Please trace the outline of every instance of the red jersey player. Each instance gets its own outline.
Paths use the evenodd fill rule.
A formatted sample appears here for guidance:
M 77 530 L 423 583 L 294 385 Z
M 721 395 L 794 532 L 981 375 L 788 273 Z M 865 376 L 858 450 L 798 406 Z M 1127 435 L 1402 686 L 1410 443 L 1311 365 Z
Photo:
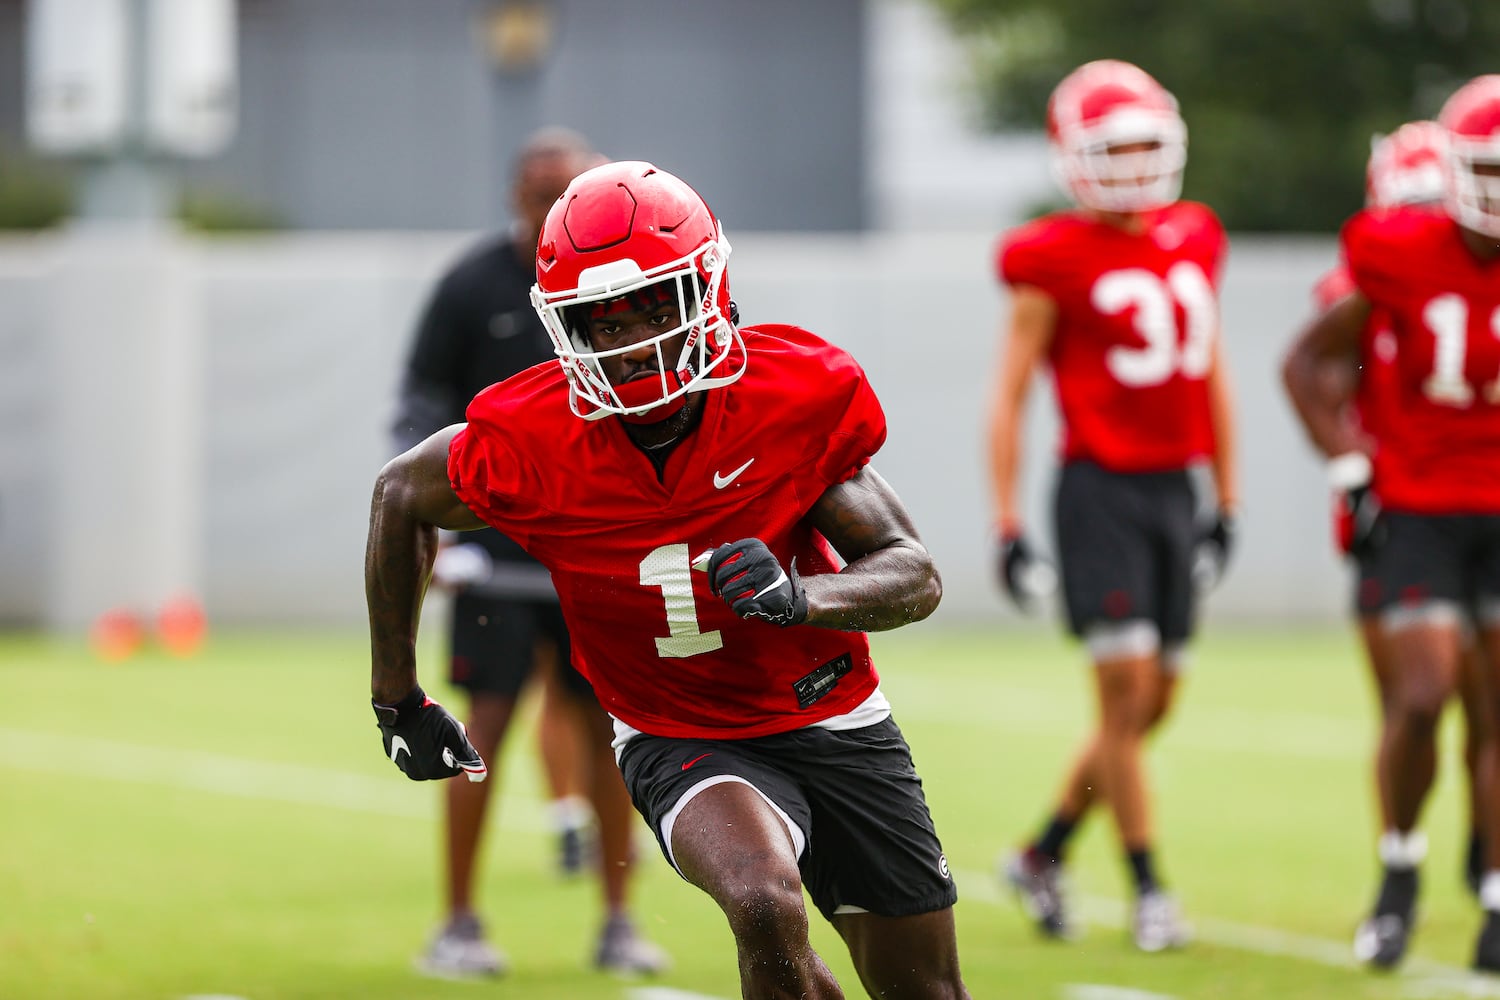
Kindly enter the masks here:
M 1373 466 L 1365 450 L 1351 452 L 1331 469 L 1335 477 L 1335 537 L 1339 548 L 1353 559 L 1356 569 L 1355 607 L 1382 714 L 1382 732 L 1375 758 L 1376 785 L 1382 831 L 1381 852 L 1385 865 L 1414 870 L 1426 848 L 1422 837 L 1404 837 L 1393 820 L 1392 787 L 1407 779 L 1400 773 L 1431 766 L 1424 758 L 1411 759 L 1391 753 L 1395 719 L 1410 708 L 1400 707 L 1416 693 L 1412 686 L 1397 684 L 1397 668 L 1378 608 L 1382 590 L 1377 549 L 1384 524 L 1378 518 L 1379 498 L 1371 486 Z M 1436 121 L 1410 122 L 1374 142 L 1367 168 L 1366 208 L 1379 212 L 1411 205 L 1442 213 L 1445 133 Z M 1399 389 L 1396 339 L 1382 310 L 1372 309 L 1360 339 L 1358 384 L 1347 412 L 1354 423 L 1349 433 L 1362 438 L 1369 453 L 1378 454 L 1387 423 L 1394 425 Z M 1483 664 L 1475 643 L 1467 643 L 1458 686 L 1466 721 L 1465 758 L 1469 774 L 1471 832 L 1465 862 L 1465 881 L 1477 893 L 1484 866 L 1481 827 L 1483 788 L 1477 764 L 1492 730 L 1482 692 Z M 1399 961 L 1405 945 L 1409 916 L 1398 921 L 1382 920 L 1379 913 L 1363 923 L 1355 939 L 1359 960 L 1386 967 Z M 1314 294 L 1318 313 L 1324 313 L 1357 288 L 1347 266 L 1341 263 L 1319 281 Z M 1348 391 L 1341 381 L 1349 375 L 1336 364 L 1329 366 L 1328 385 L 1335 394 Z M 1295 362 L 1286 369 L 1289 381 L 1298 378 Z M 1398 875 L 1397 887 L 1410 880 Z M 1390 906 L 1400 902 L 1399 897 L 1386 900 Z
M 1500 652 L 1500 389 L 1500 149 L 1500 75 L 1472 80 L 1447 101 L 1439 117 L 1445 140 L 1445 215 L 1416 209 L 1360 212 L 1343 227 L 1342 249 L 1357 289 L 1309 324 L 1295 343 L 1285 365 L 1286 384 L 1310 437 L 1338 474 L 1335 486 L 1357 486 L 1365 443 L 1342 416 L 1365 349 L 1364 331 L 1377 311 L 1386 317 L 1395 343 L 1395 370 L 1379 424 L 1372 485 L 1381 507 L 1373 577 L 1366 585 L 1367 606 L 1380 614 L 1393 669 L 1393 691 L 1381 753 L 1411 765 L 1389 769 L 1391 828 L 1380 842 L 1385 871 L 1379 896 L 1355 946 L 1372 962 L 1383 967 L 1401 960 L 1412 928 L 1423 842 L 1416 827 L 1433 775 L 1437 722 L 1460 677 L 1465 609 L 1473 605 L 1480 644 L 1490 664 Z M 1480 890 L 1486 917 L 1474 955 L 1477 968 L 1500 972 L 1500 853 L 1500 788 L 1488 787 L 1482 798 L 1488 872 Z M 1327 380 L 1328 367 L 1342 368 L 1344 378 Z
M 725 273 L 730 247 L 704 201 L 683 181 L 644 162 L 620 162 L 591 169 L 575 179 L 549 213 L 540 236 L 533 301 L 559 357 L 482 392 L 469 407 L 466 424 L 449 427 L 386 466 L 376 484 L 366 565 L 373 652 L 372 692 L 387 754 L 413 779 L 483 768 L 456 722 L 417 687 L 413 642 L 435 531 L 494 525 L 550 569 L 572 637 L 577 662 L 614 718 L 618 761 L 631 794 L 676 870 L 720 904 L 735 935 L 745 996 L 842 997 L 841 989 L 809 943 L 803 886 L 848 944 L 862 982 L 872 994 L 954 1000 L 968 995 L 960 979 L 952 910 L 956 894 L 903 737 L 880 690 L 865 634 L 925 618 L 940 600 L 940 581 L 901 501 L 867 462 L 886 437 L 883 411 L 859 366 L 845 353 L 796 326 L 740 327 Z
M 1048 125 L 1057 173 L 1079 208 L 1034 221 L 1006 234 L 999 253 L 998 272 L 1012 295 L 990 428 L 996 521 L 1002 541 L 998 567 L 1003 587 L 1024 606 L 1039 575 L 1016 500 L 1021 418 L 1033 371 L 1045 363 L 1052 372 L 1063 428 L 1055 517 L 1063 594 L 1071 631 L 1084 639 L 1095 667 L 1102 721 L 1072 764 L 1053 814 L 1040 835 L 1006 863 L 1005 874 L 1044 934 L 1063 937 L 1070 931 L 1059 879 L 1066 843 L 1101 789 L 1112 811 L 1137 892 L 1133 936 L 1142 950 L 1156 951 L 1183 943 L 1185 929 L 1155 870 L 1141 741 L 1167 712 L 1195 618 L 1196 589 L 1218 578 L 1228 554 L 1237 492 L 1232 448 L 1231 405 L 1221 357 L 1216 290 L 1226 249 L 1225 234 L 1210 208 L 1177 199 L 1186 158 L 1186 130 L 1172 95 L 1137 66 L 1107 59 L 1083 65 L 1060 83 L 1049 101 Z M 1188 467 L 1212 462 L 1219 515 L 1200 526 Z

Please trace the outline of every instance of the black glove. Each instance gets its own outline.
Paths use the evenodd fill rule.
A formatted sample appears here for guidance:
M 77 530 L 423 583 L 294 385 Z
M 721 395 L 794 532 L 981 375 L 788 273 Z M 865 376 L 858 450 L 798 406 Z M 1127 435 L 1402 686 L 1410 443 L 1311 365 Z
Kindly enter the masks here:
M 487 775 L 486 765 L 467 737 L 465 727 L 437 702 L 430 700 L 419 686 L 393 707 L 372 702 L 385 751 L 400 770 L 414 781 L 453 777 L 462 772 L 473 782 L 483 782 Z
M 1379 501 L 1367 483 L 1335 494 L 1334 516 L 1336 539 L 1343 552 L 1358 559 L 1368 557 L 1384 543 L 1386 528 Z
M 1054 594 L 1057 584 L 1057 572 L 1051 562 L 1037 555 L 1024 535 L 1019 533 L 1001 534 L 995 561 L 996 572 L 999 583 L 1014 604 L 1022 611 L 1030 612 L 1038 601 Z
M 808 603 L 794 564 L 788 574 L 761 539 L 747 538 L 715 548 L 709 560 L 707 570 L 711 591 L 726 601 L 735 614 L 743 618 L 759 618 L 783 627 L 802 623 L 808 615 Z
M 1363 558 L 1371 554 L 1384 543 L 1385 527 L 1378 499 L 1372 491 L 1373 467 L 1370 458 L 1362 452 L 1350 451 L 1330 459 L 1327 465 L 1327 473 L 1334 492 L 1333 516 L 1336 541 L 1342 551 L 1356 558 Z
M 1232 552 L 1237 530 L 1237 521 L 1235 512 L 1221 507 L 1211 519 L 1199 527 L 1193 558 L 1192 575 L 1194 585 L 1201 593 L 1210 590 L 1222 581 Z

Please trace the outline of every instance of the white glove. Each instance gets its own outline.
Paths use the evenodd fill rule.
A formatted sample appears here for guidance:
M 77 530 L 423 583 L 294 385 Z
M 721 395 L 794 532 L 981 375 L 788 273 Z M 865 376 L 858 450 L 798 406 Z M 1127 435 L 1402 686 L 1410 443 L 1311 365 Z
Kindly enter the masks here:
M 439 587 L 450 590 L 456 590 L 489 580 L 494 566 L 488 553 L 481 545 L 470 543 L 448 545 L 440 548 L 435 558 L 432 573 L 432 582 Z

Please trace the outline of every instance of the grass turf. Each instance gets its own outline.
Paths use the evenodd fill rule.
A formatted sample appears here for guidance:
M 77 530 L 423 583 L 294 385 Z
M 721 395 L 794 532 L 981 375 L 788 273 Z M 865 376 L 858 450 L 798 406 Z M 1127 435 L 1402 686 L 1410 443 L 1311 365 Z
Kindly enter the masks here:
M 500 771 L 499 821 L 487 843 L 481 903 L 514 971 L 493 986 L 421 979 L 410 966 L 439 916 L 437 792 L 403 780 L 383 757 L 365 699 L 367 647 L 358 633 L 217 634 L 199 657 L 180 661 L 149 649 L 122 664 L 99 663 L 84 646 L 20 634 L 0 639 L 0 998 L 328 998 L 512 997 L 542 1000 L 654 1000 L 650 985 L 719 999 L 739 996 L 731 937 L 713 904 L 670 872 L 643 827 L 635 909 L 646 932 L 672 953 L 676 968 L 657 983 L 626 982 L 590 972 L 586 961 L 601 916 L 594 885 L 555 876 L 529 731 L 513 732 Z M 974 997 L 1146 1000 L 1148 996 L 1225 1000 L 1500 996 L 1494 981 L 1463 976 L 1479 915 L 1458 882 L 1468 820 L 1456 763 L 1457 727 L 1444 731 L 1444 769 L 1425 824 L 1433 840 L 1414 955 L 1400 976 L 1377 976 L 1338 964 L 1353 926 L 1373 897 L 1375 872 L 1368 752 L 1373 732 L 1371 698 L 1353 640 L 1345 631 L 1211 630 L 1199 644 L 1177 711 L 1151 752 L 1163 873 L 1200 929 L 1200 940 L 1181 954 L 1147 957 L 1131 950 L 1108 902 L 1124 897 L 1125 875 L 1105 814 L 1094 815 L 1074 846 L 1074 885 L 1104 921 L 1070 946 L 1040 942 L 992 879 L 994 860 L 1042 821 L 1068 754 L 1088 722 L 1092 694 L 1081 652 L 1048 630 L 948 631 L 926 624 L 874 639 L 885 686 L 911 744 L 962 896 L 957 912 L 965 976 Z M 851 996 L 863 996 L 836 935 L 814 915 L 814 941 Z M 438 648 L 423 643 L 424 674 L 441 693 Z

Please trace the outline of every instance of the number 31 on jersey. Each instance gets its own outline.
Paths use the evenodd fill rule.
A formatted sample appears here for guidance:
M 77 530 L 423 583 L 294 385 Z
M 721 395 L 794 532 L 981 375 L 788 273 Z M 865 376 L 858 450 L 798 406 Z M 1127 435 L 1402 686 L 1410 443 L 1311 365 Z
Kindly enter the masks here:
M 1115 346 L 1106 353 L 1106 365 L 1116 380 L 1128 387 L 1147 387 L 1162 384 L 1179 372 L 1184 378 L 1199 379 L 1206 377 L 1213 360 L 1213 341 L 1219 321 L 1213 289 L 1199 264 L 1180 260 L 1169 269 L 1164 279 L 1149 269 L 1132 268 L 1106 272 L 1092 285 L 1091 303 L 1103 315 L 1117 315 L 1132 309 L 1131 326 L 1145 344 L 1140 347 Z M 1180 305 L 1185 317 L 1185 332 L 1180 338 L 1175 309 Z

